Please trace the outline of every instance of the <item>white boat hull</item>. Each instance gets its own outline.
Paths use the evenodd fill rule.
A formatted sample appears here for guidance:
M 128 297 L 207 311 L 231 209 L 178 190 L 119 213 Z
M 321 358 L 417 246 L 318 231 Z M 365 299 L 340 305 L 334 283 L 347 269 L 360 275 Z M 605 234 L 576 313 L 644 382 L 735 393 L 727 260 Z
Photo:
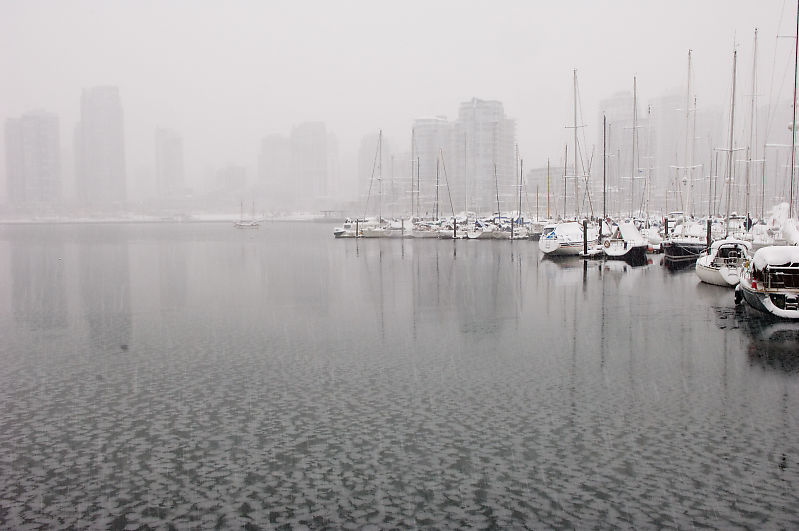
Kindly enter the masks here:
M 747 304 L 753 308 L 762 312 L 768 313 L 780 318 L 795 320 L 799 319 L 799 290 L 766 290 L 760 282 L 753 283 L 752 278 L 749 272 L 745 272 L 741 277 L 741 280 L 737 289 L 742 295 Z M 782 308 L 775 303 L 775 299 L 781 298 L 781 302 Z
M 711 257 L 704 256 L 697 260 L 696 267 L 696 271 L 697 275 L 701 281 L 709 284 L 727 287 L 735 287 L 740 281 L 739 271 L 737 267 L 723 266 L 715 266 L 706 262 L 712 262 L 712 260 L 704 260 Z
M 577 256 L 583 251 L 583 242 L 575 242 L 561 241 L 554 238 L 546 239 L 539 239 L 539 249 L 547 255 L 550 256 Z

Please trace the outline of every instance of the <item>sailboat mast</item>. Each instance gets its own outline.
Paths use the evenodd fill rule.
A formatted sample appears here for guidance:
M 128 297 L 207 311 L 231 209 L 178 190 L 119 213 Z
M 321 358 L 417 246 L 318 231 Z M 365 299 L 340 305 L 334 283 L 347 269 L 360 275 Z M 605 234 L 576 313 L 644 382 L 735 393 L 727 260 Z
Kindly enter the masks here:
M 730 126 L 729 150 L 728 155 L 727 180 L 727 189 L 728 193 L 726 209 L 726 225 L 725 236 L 729 236 L 730 216 L 730 207 L 733 179 L 732 169 L 733 161 L 734 118 L 736 77 L 737 57 L 737 50 L 734 50 L 733 61 L 733 69 L 732 88 L 731 103 Z
M 415 128 L 412 129 L 411 154 L 410 162 L 411 170 L 410 176 L 411 178 L 411 197 L 410 195 L 411 202 L 410 215 L 412 220 L 414 217 L 414 170 L 415 148 Z
M 799 66 L 799 0 L 797 0 L 797 7 L 796 32 L 795 44 L 794 85 L 792 119 L 791 128 L 792 132 L 791 153 L 790 185 L 789 206 L 789 218 L 793 218 L 793 200 L 795 164 L 796 128 L 796 114 L 797 92 L 797 69 Z
M 750 209 L 750 178 L 752 162 L 752 151 L 754 147 L 755 99 L 756 84 L 757 46 L 757 28 L 755 28 L 754 33 L 753 58 L 752 77 L 750 108 L 750 128 L 749 143 L 747 151 L 747 158 L 745 190 L 745 204 L 747 232 L 748 228 Z
M 603 220 L 607 217 L 606 198 L 606 164 L 607 160 L 606 151 L 606 116 L 607 115 L 603 114 Z M 601 229 L 600 231 L 600 238 L 601 236 Z
M 547 214 L 546 219 L 549 220 L 550 218 L 550 160 L 548 157 L 547 162 Z
M 635 75 L 634 78 L 633 107 L 632 147 L 631 172 L 631 187 L 630 218 L 634 217 L 635 181 L 637 176 L 636 153 L 637 127 L 637 78 Z
M 523 159 L 521 159 L 520 162 L 519 190 L 519 201 L 518 218 L 521 223 L 522 217 L 522 198 L 523 176 Z M 529 200 L 528 202 L 528 209 L 529 207 Z
M 578 167 L 577 131 L 577 81 L 576 68 L 573 72 L 574 82 L 574 120 L 573 124 L 574 132 L 574 167 L 575 189 L 575 200 L 576 218 L 579 218 L 579 190 Z
M 383 129 L 379 130 L 378 147 L 378 193 L 379 197 L 378 202 L 379 203 L 378 210 L 378 223 L 382 222 L 382 130 Z
M 683 201 L 682 190 L 682 185 L 679 186 L 681 208 L 685 213 L 690 207 L 691 173 L 690 168 L 691 164 L 688 158 L 688 149 L 690 132 L 690 120 L 691 72 L 692 50 L 688 50 L 688 62 L 687 85 L 685 111 L 686 115 L 685 126 L 685 137 L 684 156 L 685 172 L 687 179 L 686 202 Z
M 417 171 L 416 170 L 417 183 L 416 204 L 416 208 L 417 216 L 421 219 L 420 204 L 420 157 L 417 155 L 416 159 Z
M 567 187 L 567 169 L 568 161 L 567 163 L 568 157 L 568 147 L 567 143 L 565 147 L 564 166 L 564 177 L 563 184 L 564 188 L 563 197 L 564 206 L 563 211 L 563 218 L 566 219 L 566 209 Z
M 440 157 L 437 157 L 436 162 L 436 181 L 435 198 L 434 213 L 436 222 L 439 218 L 439 175 Z
M 469 176 L 468 153 L 468 140 L 467 135 L 468 134 L 464 133 L 464 168 L 465 180 L 464 178 L 465 186 L 465 210 L 467 219 L 468 221 L 469 203 Z
M 493 164 L 494 169 L 495 185 L 496 192 L 497 210 L 497 217 L 501 219 L 501 214 L 499 197 L 498 182 L 496 163 Z

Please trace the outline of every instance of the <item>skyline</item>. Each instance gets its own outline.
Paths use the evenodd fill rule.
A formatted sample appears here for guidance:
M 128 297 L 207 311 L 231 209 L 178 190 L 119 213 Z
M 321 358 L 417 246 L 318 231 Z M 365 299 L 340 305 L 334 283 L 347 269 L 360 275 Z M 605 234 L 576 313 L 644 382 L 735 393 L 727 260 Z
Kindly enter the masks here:
M 751 40 L 755 26 L 759 27 L 758 62 L 759 105 L 778 92 L 785 99 L 785 63 L 793 48 L 776 34 L 792 33 L 793 7 L 781 1 L 752 6 L 745 2 L 670 3 L 666 5 L 618 2 L 606 7 L 578 1 L 543 7 L 508 1 L 492 8 L 441 1 L 422 10 L 422 4 L 314 3 L 234 3 L 223 8 L 211 2 L 72 3 L 1 1 L 0 8 L 0 66 L 5 73 L 0 100 L 0 120 L 10 119 L 37 108 L 59 115 L 65 169 L 73 166 L 71 129 L 78 120 L 80 90 L 97 85 L 118 85 L 125 114 L 127 170 L 133 180 L 144 174 L 155 180 L 154 130 L 159 127 L 173 129 L 184 138 L 186 184 L 196 186 L 208 173 L 232 163 L 246 166 L 250 181 L 256 176 L 259 145 L 270 134 L 288 134 L 296 124 L 321 120 L 338 139 L 342 174 L 357 172 L 356 156 L 362 138 L 381 129 L 400 152 L 407 148 L 414 119 L 442 115 L 455 120 L 459 103 L 475 98 L 502 101 L 507 115 L 516 120 L 519 148 L 528 168 L 541 167 L 549 156 L 555 164 L 571 133 L 566 127 L 572 119 L 572 70 L 578 69 L 582 118 L 590 142 L 594 141 L 599 101 L 621 91 L 629 91 L 635 74 L 642 102 L 679 90 L 685 85 L 687 50 L 693 50 L 697 106 L 724 106 L 729 98 L 733 38 L 739 45 L 739 88 L 751 74 Z M 692 7 L 697 16 L 686 16 Z

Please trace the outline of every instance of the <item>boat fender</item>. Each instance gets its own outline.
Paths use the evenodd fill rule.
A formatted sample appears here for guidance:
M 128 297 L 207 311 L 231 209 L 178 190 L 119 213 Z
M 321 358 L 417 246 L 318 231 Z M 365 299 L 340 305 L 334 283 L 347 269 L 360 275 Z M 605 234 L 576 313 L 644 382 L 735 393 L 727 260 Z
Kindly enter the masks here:
M 741 289 L 739 284 L 735 289 L 734 294 L 734 298 L 736 306 L 737 305 L 741 303 L 743 298 L 742 290 Z
M 603 244 L 605 248 L 609 248 L 610 246 L 610 242 L 609 240 L 605 240 Z

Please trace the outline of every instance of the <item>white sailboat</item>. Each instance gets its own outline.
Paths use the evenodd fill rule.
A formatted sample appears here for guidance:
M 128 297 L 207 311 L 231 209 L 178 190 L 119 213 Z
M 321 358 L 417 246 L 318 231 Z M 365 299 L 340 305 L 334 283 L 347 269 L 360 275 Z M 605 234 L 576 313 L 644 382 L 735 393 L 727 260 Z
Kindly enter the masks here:
M 646 254 L 650 243 L 642 236 L 632 221 L 627 221 L 619 224 L 610 237 L 604 240 L 602 246 L 605 256 L 610 259 L 624 260 L 634 265 L 641 265 L 645 264 L 647 259 Z
M 747 261 L 741 271 L 740 281 L 736 290 L 736 302 L 740 302 L 742 298 L 753 308 L 773 315 L 777 317 L 789 319 L 799 319 L 799 246 L 769 246 L 757 250 L 751 260 Z
M 551 231 L 544 227 L 544 232 L 539 240 L 539 250 L 548 256 L 577 256 L 583 251 L 584 243 L 583 227 L 576 221 L 564 221 L 556 225 Z M 573 126 L 574 132 L 574 168 L 575 190 L 575 213 L 579 218 L 579 184 L 577 130 L 577 77 L 576 70 L 574 70 L 574 122 Z M 566 211 L 565 174 L 567 164 L 564 159 L 564 216 Z M 588 239 L 589 246 L 594 244 L 599 232 L 595 235 L 589 234 Z
M 710 249 L 697 259 L 696 266 L 696 273 L 701 281 L 710 284 L 728 287 L 735 287 L 740 281 L 740 269 L 746 261 L 750 258 L 751 244 L 747 241 L 730 238 L 716 241 L 712 244 Z
M 242 200 L 240 208 L 240 219 L 234 223 L 234 228 L 245 229 L 255 229 L 259 228 L 260 224 L 255 216 L 254 202 L 253 207 L 252 217 L 248 219 L 244 217 L 244 204 Z
M 740 273 L 740 281 L 736 289 L 735 300 L 738 304 L 742 299 L 753 308 L 780 318 L 791 319 L 799 319 L 799 245 L 773 245 L 760 248 L 754 254 L 752 259 L 745 262 Z M 788 215 L 784 229 L 793 229 L 793 191 L 795 171 L 797 80 L 797 71 L 799 67 L 799 37 L 794 42 L 794 67 L 793 114 L 790 126 L 792 133 L 791 145 L 790 192 L 788 206 Z M 799 32 L 799 1 L 797 4 L 796 27 Z

